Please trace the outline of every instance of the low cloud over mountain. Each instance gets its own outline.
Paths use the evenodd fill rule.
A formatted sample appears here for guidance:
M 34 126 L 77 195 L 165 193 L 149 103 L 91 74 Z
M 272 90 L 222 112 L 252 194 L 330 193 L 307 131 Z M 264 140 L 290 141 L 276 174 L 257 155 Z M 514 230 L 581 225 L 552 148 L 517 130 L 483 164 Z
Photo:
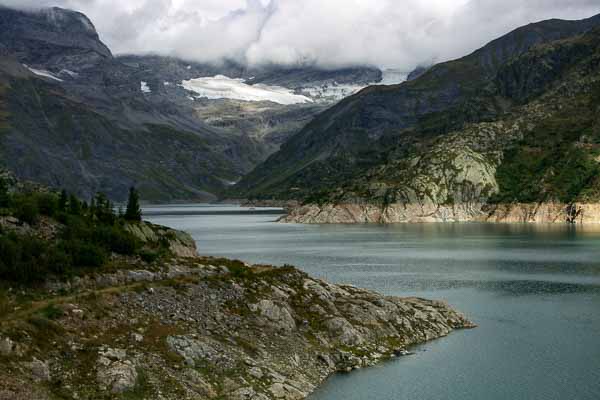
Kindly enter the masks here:
M 408 71 L 419 65 L 455 58 L 479 47 L 494 38 L 523 24 L 549 18 L 579 19 L 600 12 L 598 0 L 506 0 L 501 2 L 491 0 L 286 0 L 135 0 L 1 0 L 0 4 L 15 7 L 59 6 L 82 11 L 94 21 L 104 41 L 117 53 L 156 53 L 205 62 L 228 58 L 253 64 L 270 63 L 295 65 L 301 63 L 330 67 L 346 65 L 369 64 Z

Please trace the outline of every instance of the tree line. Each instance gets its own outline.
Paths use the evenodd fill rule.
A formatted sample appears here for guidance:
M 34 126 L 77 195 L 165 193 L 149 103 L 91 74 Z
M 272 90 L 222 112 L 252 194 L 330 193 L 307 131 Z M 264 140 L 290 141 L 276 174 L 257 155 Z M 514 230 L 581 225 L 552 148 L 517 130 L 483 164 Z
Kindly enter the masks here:
M 0 181 L 0 215 L 16 217 L 23 228 L 19 230 L 0 227 L 0 280 L 21 283 L 32 283 L 45 280 L 50 274 L 61 277 L 70 276 L 91 269 L 104 267 L 111 262 L 110 254 L 137 256 L 147 262 L 152 262 L 164 253 L 164 244 L 142 244 L 126 227 L 133 223 L 138 223 L 143 219 L 139 201 L 139 194 L 135 188 L 130 188 L 129 197 L 125 211 L 116 211 L 113 203 L 102 193 L 96 194 L 88 203 L 65 191 L 60 192 L 10 193 L 5 182 Z M 46 225 L 43 220 L 51 221 L 50 225 L 59 227 L 57 233 L 45 232 Z

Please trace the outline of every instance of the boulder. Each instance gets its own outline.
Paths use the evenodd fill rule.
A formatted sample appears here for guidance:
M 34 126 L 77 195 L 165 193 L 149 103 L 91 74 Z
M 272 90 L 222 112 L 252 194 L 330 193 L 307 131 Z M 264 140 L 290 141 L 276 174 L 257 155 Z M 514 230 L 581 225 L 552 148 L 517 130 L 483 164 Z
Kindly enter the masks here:
M 25 365 L 31 372 L 32 377 L 39 382 L 46 382 L 50 381 L 50 370 L 48 362 L 44 362 L 34 358 L 32 362 L 26 363 Z
M 257 311 L 268 320 L 273 323 L 276 328 L 286 332 L 290 332 L 296 329 L 296 323 L 289 310 L 285 307 L 279 305 L 273 301 L 269 300 L 262 300 L 256 304 L 249 306 L 253 311 Z
M 269 387 L 269 391 L 270 391 L 274 398 L 278 399 L 291 400 L 298 400 L 303 399 L 309 394 L 303 392 L 292 386 L 284 383 L 275 383 Z
M 344 318 L 338 317 L 327 320 L 324 324 L 332 337 L 336 338 L 343 344 L 351 346 L 354 346 L 362 344 L 365 341 L 361 334 Z
M 99 364 L 97 378 L 99 383 L 104 387 L 116 394 L 125 392 L 134 388 L 136 384 L 138 376 L 137 367 L 133 361 L 127 358 L 127 352 L 122 349 L 102 348 L 99 353 L 98 364 Z
M 9 338 L 3 338 L 1 339 L 0 340 L 0 355 L 4 356 L 8 356 L 12 354 L 15 349 L 15 343 Z
M 111 362 L 107 367 L 101 368 L 98 373 L 98 382 L 105 387 L 109 388 L 111 392 L 116 394 L 125 392 L 134 388 L 137 382 L 138 374 L 135 364 L 129 360 L 122 361 Z
M 171 336 L 167 338 L 167 343 L 171 350 L 175 352 L 184 358 L 185 362 L 188 366 L 195 366 L 197 360 L 200 360 L 214 362 L 222 357 L 222 355 L 218 343 L 211 340 L 202 340 L 184 336 Z

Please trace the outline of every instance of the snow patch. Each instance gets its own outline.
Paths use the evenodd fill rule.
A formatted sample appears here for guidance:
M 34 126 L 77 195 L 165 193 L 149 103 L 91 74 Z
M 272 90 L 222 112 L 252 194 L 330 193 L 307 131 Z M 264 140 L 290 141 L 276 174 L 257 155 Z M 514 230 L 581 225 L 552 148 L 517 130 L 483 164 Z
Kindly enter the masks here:
M 23 64 L 23 66 L 33 73 L 33 74 L 51 79 L 61 82 L 63 82 L 63 80 L 57 77 L 49 71 L 45 70 L 37 69 L 32 68 L 27 65 Z
M 235 79 L 220 75 L 212 77 L 206 77 L 182 81 L 181 86 L 187 90 L 195 93 L 200 97 L 211 99 L 229 99 L 245 101 L 269 101 L 285 105 L 305 103 L 309 103 L 313 101 L 306 96 L 295 94 L 292 90 L 278 86 L 271 86 L 262 84 L 250 85 L 243 79 Z
M 66 75 L 74 79 L 80 76 L 79 75 L 79 74 L 70 70 L 66 69 L 62 69 L 59 73 L 60 76 L 62 76 Z
M 152 91 L 148 85 L 147 82 L 143 81 L 141 81 L 140 84 L 140 88 L 143 93 L 152 93 Z

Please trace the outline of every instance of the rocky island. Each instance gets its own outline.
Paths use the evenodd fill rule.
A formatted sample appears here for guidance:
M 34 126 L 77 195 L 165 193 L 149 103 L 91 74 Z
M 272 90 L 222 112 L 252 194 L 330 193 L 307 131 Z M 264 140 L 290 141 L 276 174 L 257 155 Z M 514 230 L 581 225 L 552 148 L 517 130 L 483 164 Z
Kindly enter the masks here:
M 0 399 L 256 399 L 304 399 L 332 373 L 366 367 L 407 352 L 410 346 L 444 336 L 456 329 L 473 327 L 472 323 L 445 303 L 416 298 L 389 297 L 352 286 L 331 284 L 311 277 L 292 266 L 249 265 L 239 261 L 198 256 L 194 240 L 188 234 L 148 223 L 127 220 L 130 207 L 124 216 L 115 215 L 101 195 L 89 206 L 73 197 L 47 192 L 18 192 L 29 186 L 14 183 L 0 198 L 0 341 Z

